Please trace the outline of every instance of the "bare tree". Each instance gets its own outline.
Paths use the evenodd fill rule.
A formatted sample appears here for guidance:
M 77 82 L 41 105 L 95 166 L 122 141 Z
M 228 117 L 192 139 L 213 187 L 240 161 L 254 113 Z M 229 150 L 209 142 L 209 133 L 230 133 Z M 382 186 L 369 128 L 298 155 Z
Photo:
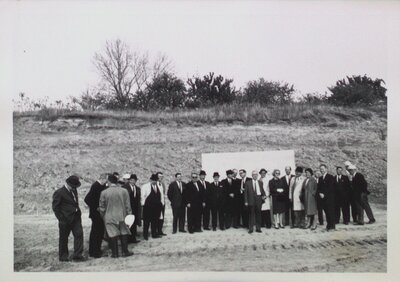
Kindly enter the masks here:
M 118 39 L 112 42 L 107 41 L 104 49 L 102 53 L 95 53 L 94 60 L 94 64 L 104 82 L 111 91 L 115 100 L 119 106 L 123 107 L 127 106 L 136 92 L 142 90 L 152 78 L 164 72 L 172 70 L 171 63 L 165 55 L 159 55 L 152 66 L 150 63 L 149 57 L 147 53 L 132 52 L 127 44 Z

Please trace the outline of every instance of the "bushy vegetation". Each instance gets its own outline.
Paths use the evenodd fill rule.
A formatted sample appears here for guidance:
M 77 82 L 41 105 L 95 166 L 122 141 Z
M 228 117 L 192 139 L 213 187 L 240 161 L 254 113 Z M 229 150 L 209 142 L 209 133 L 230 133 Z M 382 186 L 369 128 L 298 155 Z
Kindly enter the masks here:
M 332 93 L 328 100 L 328 102 L 338 105 L 353 105 L 357 104 L 366 105 L 370 105 L 374 104 L 378 102 L 386 102 L 387 99 L 386 94 L 386 88 L 382 85 L 386 83 L 381 79 L 373 79 L 365 75 L 363 76 L 354 76 L 346 76 L 347 80 L 343 79 L 336 82 L 335 86 L 330 87 L 328 88 Z
M 99 84 L 87 89 L 78 97 L 71 97 L 69 102 L 65 103 L 61 101 L 48 102 L 48 98 L 36 101 L 30 100 L 23 92 L 14 103 L 16 112 L 27 111 L 40 111 L 39 115 L 49 120 L 52 116 L 65 112 L 110 110 L 127 111 L 148 111 L 176 109 L 220 108 L 229 105 L 241 112 L 244 104 L 253 105 L 252 107 L 270 107 L 278 105 L 290 107 L 291 104 L 306 104 L 317 105 L 330 104 L 338 106 L 371 105 L 387 101 L 386 90 L 382 79 L 356 75 L 337 81 L 334 86 L 328 87 L 329 93 L 309 93 L 294 99 L 296 90 L 294 85 L 283 81 L 273 81 L 262 78 L 248 82 L 243 89 L 237 89 L 234 84 L 234 80 L 213 72 L 203 75 L 196 75 L 185 80 L 179 77 L 173 72 L 172 63 L 165 55 L 160 55 L 152 61 L 147 53 L 132 52 L 127 44 L 119 40 L 112 42 L 107 42 L 103 51 L 95 54 L 94 59 L 94 64 L 100 76 Z

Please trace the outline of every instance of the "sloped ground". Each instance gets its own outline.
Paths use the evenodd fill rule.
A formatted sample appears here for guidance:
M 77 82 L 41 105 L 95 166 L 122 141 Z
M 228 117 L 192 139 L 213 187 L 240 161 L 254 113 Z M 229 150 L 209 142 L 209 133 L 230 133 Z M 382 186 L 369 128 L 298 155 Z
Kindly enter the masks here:
M 298 229 L 262 229 L 262 233 L 248 234 L 245 229 L 230 229 L 226 231 L 206 231 L 194 234 L 184 233 L 171 234 L 171 210 L 166 210 L 166 225 L 163 231 L 169 234 L 161 239 L 151 239 L 135 244 L 130 244 L 129 249 L 133 250 L 134 256 L 127 258 L 112 259 L 111 257 L 105 257 L 98 259 L 90 259 L 81 263 L 58 261 L 58 232 L 56 219 L 53 215 L 37 216 L 15 215 L 14 267 L 15 271 L 125 271 L 129 272 L 140 271 L 202 271 L 303 272 L 386 272 L 387 243 L 386 230 L 386 211 L 374 204 L 373 209 L 378 223 L 372 225 L 356 226 L 339 224 L 336 232 L 326 232 L 320 225 L 315 231 Z M 85 253 L 88 249 L 88 240 L 90 229 L 90 221 L 85 213 L 83 220 L 85 243 Z M 73 244 L 71 235 L 69 245 L 71 253 Z M 108 252 L 105 241 L 103 243 L 104 252 Z
M 141 271 L 156 270 L 149 266 L 157 260 L 157 270 L 186 271 L 196 270 L 203 271 L 366 271 L 386 271 L 386 194 L 387 146 L 381 132 L 387 129 L 386 118 L 373 113 L 371 119 L 354 121 L 337 119 L 315 124 L 288 123 L 260 124 L 246 126 L 241 123 L 223 124 L 194 124 L 190 126 L 181 124 L 139 123 L 125 124 L 122 128 L 114 121 L 60 120 L 42 123 L 27 117 L 14 118 L 14 266 L 16 271 Z M 51 213 L 51 197 L 55 189 L 63 185 L 64 180 L 70 173 L 77 173 L 83 178 L 82 185 L 79 189 L 80 204 L 84 213 L 88 212 L 83 200 L 91 185 L 102 172 L 133 172 L 138 175 L 140 184 L 146 182 L 152 172 L 163 171 L 168 183 L 177 171 L 182 172 L 186 181 L 192 169 L 199 170 L 201 166 L 201 153 L 295 149 L 297 164 L 317 168 L 320 162 L 327 163 L 332 171 L 335 165 L 342 165 L 344 161 L 350 160 L 358 166 L 369 182 L 372 193 L 370 197 L 378 221 L 375 225 L 357 226 L 339 226 L 337 232 L 327 233 L 320 228 L 314 232 L 302 230 L 264 230 L 263 234 L 248 235 L 245 230 L 230 230 L 226 232 L 205 232 L 193 235 L 183 234 L 169 235 L 163 239 L 142 242 L 133 248 L 136 254 L 133 258 L 113 260 L 106 258 L 79 263 L 58 263 L 57 256 L 58 233 L 56 219 Z M 84 214 L 85 246 L 86 251 L 89 233 L 90 223 Z M 170 233 L 171 210 L 167 210 L 167 229 Z

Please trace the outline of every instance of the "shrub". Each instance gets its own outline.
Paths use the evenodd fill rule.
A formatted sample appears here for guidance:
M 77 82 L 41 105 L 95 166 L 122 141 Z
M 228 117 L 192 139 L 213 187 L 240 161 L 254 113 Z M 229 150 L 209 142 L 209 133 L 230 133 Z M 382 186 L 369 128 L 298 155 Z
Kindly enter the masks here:
M 202 77 L 195 77 L 187 79 L 188 89 L 188 99 L 185 105 L 189 107 L 194 107 L 209 106 L 217 104 L 223 104 L 230 103 L 234 101 L 238 92 L 233 85 L 233 79 L 227 79 L 220 75 L 216 76 L 211 71 L 209 74 Z
M 362 76 L 353 76 L 351 77 L 347 76 L 347 82 L 346 79 L 338 80 L 335 86 L 329 87 L 328 88 L 332 93 L 328 100 L 331 103 L 338 105 L 351 105 L 358 104 L 371 105 L 377 102 L 383 101 L 387 101 L 386 92 L 386 88 L 382 86 L 385 82 L 381 79 L 372 79 L 366 75 Z
M 252 103 L 258 103 L 262 105 L 279 104 L 283 104 L 288 103 L 292 101 L 292 96 L 295 91 L 294 86 L 289 84 L 285 82 L 267 81 L 263 78 L 248 82 L 243 92 L 242 101 Z
M 186 88 L 184 82 L 179 78 L 172 74 L 168 73 L 164 73 L 155 77 L 154 77 L 152 81 L 148 84 L 144 91 L 138 91 L 133 99 L 132 108 L 137 109 L 141 109 L 145 110 L 154 109 L 177 108 L 183 107 L 186 101 Z

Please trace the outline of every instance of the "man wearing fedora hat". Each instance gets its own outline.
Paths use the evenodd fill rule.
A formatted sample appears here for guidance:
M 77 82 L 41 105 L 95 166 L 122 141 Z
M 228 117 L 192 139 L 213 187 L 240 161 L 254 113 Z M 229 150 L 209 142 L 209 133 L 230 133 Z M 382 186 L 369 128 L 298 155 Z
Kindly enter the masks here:
M 206 174 L 205 170 L 201 170 L 199 174 L 199 178 L 200 178 L 198 182 L 199 186 L 203 191 L 204 201 L 205 205 L 203 207 L 202 211 L 202 215 L 203 229 L 206 230 L 210 230 L 209 226 L 210 224 L 210 211 L 211 213 L 210 206 L 210 194 L 209 187 L 210 183 L 209 182 L 205 180 Z
M 351 164 L 348 168 L 348 170 L 352 177 L 352 184 L 355 202 L 357 207 L 357 221 L 354 223 L 357 225 L 364 225 L 364 209 L 369 220 L 367 224 L 371 224 L 375 223 L 375 219 L 371 208 L 368 201 L 368 196 L 370 193 L 368 189 L 368 184 L 364 177 L 361 173 L 357 172 L 357 169 L 355 165 Z
M 219 180 L 220 176 L 218 172 L 214 172 L 213 177 L 214 182 L 210 183 L 209 191 L 210 197 L 209 195 L 210 200 L 209 204 L 210 204 L 212 220 L 212 227 L 213 231 L 216 231 L 217 224 L 217 220 L 219 222 L 219 226 L 220 230 L 225 230 L 224 217 L 224 208 L 225 194 L 224 187 L 220 181 Z
M 89 208 L 89 217 L 92 222 L 90 234 L 89 239 L 89 256 L 91 257 L 98 258 L 102 257 L 101 246 L 104 235 L 105 228 L 103 219 L 98 211 L 100 195 L 102 191 L 108 187 L 107 178 L 108 174 L 102 174 L 92 185 L 89 191 L 84 200 Z
M 131 209 L 129 199 L 129 195 L 127 191 L 118 186 L 118 181 L 117 177 L 113 175 L 109 175 L 108 180 L 110 183 L 109 187 L 101 192 L 98 210 L 104 221 L 106 233 L 110 239 L 110 245 L 112 252 L 112 257 L 115 258 L 119 257 L 118 250 L 118 238 L 121 242 L 122 256 L 126 257 L 134 254 L 128 250 L 128 238 L 131 234 L 129 229 L 125 222 L 125 217 L 131 213 Z
M 128 175 L 124 175 L 124 179 L 127 179 L 127 181 L 123 186 L 122 184 L 122 188 L 124 188 L 128 191 L 131 209 L 132 213 L 135 217 L 135 222 L 131 225 L 130 229 L 131 235 L 129 238 L 129 242 L 132 243 L 137 243 L 141 241 L 136 239 L 137 231 L 137 226 L 141 226 L 140 205 L 141 192 L 140 187 L 137 186 L 136 183 L 138 179 L 136 174 L 126 174 Z
M 225 218 L 225 228 L 228 229 L 232 226 L 235 204 L 235 192 L 236 184 L 233 179 L 234 172 L 230 169 L 226 171 L 226 178 L 221 181 L 221 183 L 224 187 L 225 197 L 224 201 L 225 203 L 225 212 L 224 210 Z
M 84 261 L 85 259 L 82 254 L 83 252 L 83 232 L 81 220 L 81 211 L 78 202 L 78 194 L 76 188 L 78 188 L 81 184 L 78 177 L 74 175 L 68 177 L 64 186 L 56 190 L 53 195 L 52 208 L 59 222 L 59 261 L 69 261 L 68 242 L 68 238 L 71 231 L 74 237 L 74 253 L 72 259 L 75 261 Z
M 141 191 L 141 200 L 143 223 L 143 236 L 145 240 L 148 240 L 149 227 L 151 227 L 151 232 L 152 238 L 160 238 L 161 236 L 157 234 L 158 232 L 158 224 L 160 219 L 162 208 L 162 204 L 161 200 L 162 194 L 157 185 L 158 178 L 157 174 L 152 174 L 150 178 L 150 182 L 143 185 Z

